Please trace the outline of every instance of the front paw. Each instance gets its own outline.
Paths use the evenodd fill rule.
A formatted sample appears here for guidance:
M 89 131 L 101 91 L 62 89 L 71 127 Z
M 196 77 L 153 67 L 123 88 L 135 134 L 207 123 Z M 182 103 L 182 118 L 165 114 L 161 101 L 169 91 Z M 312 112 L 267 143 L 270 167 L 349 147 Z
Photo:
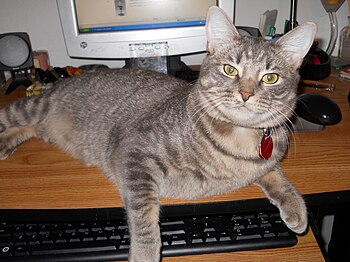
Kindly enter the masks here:
M 2 142 L 0 138 L 0 160 L 4 160 L 15 152 L 16 148 L 8 147 L 8 145 Z
M 151 243 L 147 244 L 143 243 L 142 244 L 138 243 L 137 244 L 132 241 L 130 250 L 129 254 L 129 258 L 128 261 L 131 262 L 159 262 L 160 260 L 160 251 L 161 245 L 159 240 L 155 243 Z
M 303 234 L 306 230 L 308 225 L 307 212 L 305 204 L 304 205 L 303 200 L 301 204 L 300 202 L 297 206 L 290 204 L 289 204 L 283 207 L 283 210 L 281 207 L 280 214 L 282 219 L 288 228 L 292 230 L 294 232 L 298 234 Z

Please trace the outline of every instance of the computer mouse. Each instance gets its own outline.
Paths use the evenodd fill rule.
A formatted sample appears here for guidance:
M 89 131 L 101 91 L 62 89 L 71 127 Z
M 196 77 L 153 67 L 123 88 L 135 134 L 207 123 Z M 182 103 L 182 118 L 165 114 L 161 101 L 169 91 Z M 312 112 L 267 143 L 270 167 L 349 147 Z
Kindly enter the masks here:
M 342 118 L 342 114 L 340 109 L 338 105 L 328 97 L 322 94 L 310 93 L 303 93 L 298 96 L 297 104 L 295 111 L 298 116 L 308 121 L 316 124 L 325 125 L 334 125 L 340 122 Z

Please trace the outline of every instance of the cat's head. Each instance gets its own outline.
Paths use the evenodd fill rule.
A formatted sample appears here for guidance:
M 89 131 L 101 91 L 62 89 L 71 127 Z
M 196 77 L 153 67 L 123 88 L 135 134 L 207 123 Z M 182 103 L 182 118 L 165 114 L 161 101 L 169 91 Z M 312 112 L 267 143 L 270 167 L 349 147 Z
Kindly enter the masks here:
M 198 85 L 200 93 L 201 107 L 212 117 L 241 126 L 256 128 L 263 128 L 277 126 L 285 122 L 292 114 L 296 99 L 296 89 L 299 79 L 298 69 L 313 42 L 317 26 L 313 23 L 304 23 L 274 42 L 248 36 L 240 36 L 238 32 L 226 14 L 219 7 L 213 7 L 209 10 L 206 29 L 208 42 L 208 54 L 203 63 Z

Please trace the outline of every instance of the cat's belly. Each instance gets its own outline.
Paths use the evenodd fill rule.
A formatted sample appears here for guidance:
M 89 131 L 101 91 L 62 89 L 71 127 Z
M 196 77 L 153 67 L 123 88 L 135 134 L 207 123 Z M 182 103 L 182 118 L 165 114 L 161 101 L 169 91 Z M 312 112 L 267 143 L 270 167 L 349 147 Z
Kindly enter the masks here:
M 208 197 L 223 194 L 237 190 L 239 187 L 234 186 L 231 182 L 227 183 L 228 181 L 220 183 L 210 183 L 212 184 L 204 183 L 198 183 L 198 181 L 192 180 L 187 178 L 185 183 L 179 183 L 179 181 L 166 181 L 161 185 L 160 190 L 160 196 L 164 197 L 175 198 L 192 199 L 197 198 Z
M 255 182 L 260 177 L 272 170 L 276 163 L 264 163 L 264 166 L 252 164 L 248 167 L 246 166 L 237 166 L 237 168 L 228 175 L 223 169 L 223 173 L 216 176 L 215 177 L 210 174 L 204 172 L 187 170 L 182 172 L 169 174 L 163 181 L 160 186 L 160 195 L 164 197 L 179 198 L 190 198 L 209 197 L 215 195 L 223 194 L 234 191 L 238 189 L 249 185 Z

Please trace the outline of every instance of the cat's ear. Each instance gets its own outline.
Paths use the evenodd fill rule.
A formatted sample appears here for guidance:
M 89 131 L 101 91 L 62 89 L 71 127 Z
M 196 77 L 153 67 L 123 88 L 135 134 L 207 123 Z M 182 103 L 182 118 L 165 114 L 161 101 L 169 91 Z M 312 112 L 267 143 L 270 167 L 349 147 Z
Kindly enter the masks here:
M 234 26 L 231 20 L 228 16 L 223 10 L 215 6 L 209 7 L 209 9 L 206 21 L 206 32 L 208 44 L 208 53 L 213 54 L 217 48 L 219 48 L 222 44 L 232 40 L 232 37 L 239 38 L 240 36 L 238 32 Z
M 317 28 L 316 27 L 316 23 L 308 22 L 301 25 L 290 31 L 281 38 L 277 40 L 275 44 L 281 46 L 282 50 L 285 54 L 286 59 L 288 59 L 296 69 L 299 68 L 303 61 L 304 57 L 308 52 L 313 43 L 315 36 Z

